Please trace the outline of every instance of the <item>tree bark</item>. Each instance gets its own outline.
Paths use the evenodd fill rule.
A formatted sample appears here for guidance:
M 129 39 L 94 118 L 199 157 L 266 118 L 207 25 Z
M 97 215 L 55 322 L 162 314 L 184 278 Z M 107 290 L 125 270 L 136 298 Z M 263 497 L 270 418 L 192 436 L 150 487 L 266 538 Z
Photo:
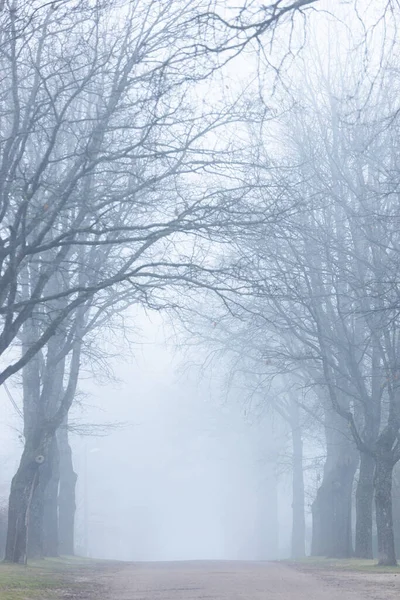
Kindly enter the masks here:
M 44 425 L 36 423 L 35 427 L 25 427 L 25 444 L 18 469 L 12 481 L 9 499 L 8 514 L 8 524 L 5 560 L 18 563 L 26 563 L 29 543 L 28 537 L 30 512 L 35 491 L 39 483 L 42 467 L 49 459 L 49 449 L 54 433 Z
M 29 450 L 25 449 L 21 458 L 20 464 L 17 471 L 12 480 L 9 500 L 7 537 L 6 542 L 5 561 L 10 562 L 26 564 L 27 557 L 28 537 L 28 532 L 30 509 L 34 492 L 38 482 L 38 476 L 40 467 L 39 463 L 35 462 L 35 458 Z
M 48 457 L 41 467 L 38 478 L 38 483 L 35 489 L 30 510 L 28 538 L 28 558 L 41 558 L 47 556 L 58 556 L 58 543 L 57 539 L 58 517 L 57 499 L 58 493 L 58 450 L 55 438 L 54 437 L 49 446 Z
M 394 539 L 392 505 L 392 488 L 393 462 L 391 457 L 386 456 L 382 453 L 378 452 L 376 463 L 375 476 L 374 481 L 377 531 L 378 543 L 378 559 L 380 565 L 397 566 Z
M 324 469 L 324 477 L 312 506 L 313 527 L 311 555 L 316 556 L 324 556 L 336 558 L 348 558 L 353 555 L 352 538 L 352 521 L 351 516 L 353 483 L 358 461 L 358 454 L 353 443 L 349 438 L 344 419 L 331 412 L 325 428 L 327 440 L 327 457 Z
M 49 456 L 49 478 L 45 487 L 42 504 L 43 510 L 43 555 L 49 557 L 55 557 L 59 556 L 58 514 L 58 501 L 59 479 L 59 450 L 56 436 L 54 436 L 51 445 Z
M 43 500 L 45 487 L 47 484 L 48 477 L 46 473 L 46 466 L 45 464 L 41 467 L 38 479 L 38 484 L 33 495 L 32 503 L 30 509 L 28 540 L 28 547 L 27 552 L 29 558 L 35 559 L 44 557 L 43 540 Z
M 28 533 L 31 506 L 39 480 L 42 463 L 46 454 L 47 440 L 46 433 L 42 425 L 43 415 L 43 406 L 40 402 L 40 364 L 38 353 L 24 368 L 22 377 L 23 389 L 24 433 L 25 440 L 24 448 L 17 471 L 12 480 L 9 499 L 8 514 L 8 524 L 5 557 L 6 561 L 26 564 L 29 544 Z M 24 325 L 22 332 L 22 343 L 24 351 L 28 351 L 31 345 L 36 338 L 37 333 L 34 321 L 30 318 Z M 39 525 L 34 514 L 33 529 Z M 24 282 L 26 285 L 29 277 L 26 271 Z
M 392 498 L 393 504 L 393 518 L 394 536 L 396 556 L 399 556 L 400 550 L 400 468 L 398 462 L 394 469 L 393 474 Z
M 305 556 L 305 510 L 304 487 L 303 458 L 303 448 L 302 433 L 299 420 L 298 407 L 296 402 L 292 410 L 292 441 L 293 457 L 292 461 L 293 481 L 292 514 L 293 518 L 292 523 L 292 541 L 291 552 L 292 558 L 297 559 Z
M 372 529 L 373 521 L 372 514 L 374 491 L 374 483 L 375 461 L 374 457 L 365 453 L 361 453 L 360 470 L 356 493 L 356 521 L 355 544 L 355 556 L 359 558 L 369 559 L 373 559 L 372 536 Z
M 67 426 L 66 421 L 57 433 L 60 456 L 60 474 L 59 497 L 59 550 L 61 555 L 74 555 L 74 534 L 76 505 L 75 492 L 77 479 L 77 475 L 73 470 L 72 451 L 69 443 Z

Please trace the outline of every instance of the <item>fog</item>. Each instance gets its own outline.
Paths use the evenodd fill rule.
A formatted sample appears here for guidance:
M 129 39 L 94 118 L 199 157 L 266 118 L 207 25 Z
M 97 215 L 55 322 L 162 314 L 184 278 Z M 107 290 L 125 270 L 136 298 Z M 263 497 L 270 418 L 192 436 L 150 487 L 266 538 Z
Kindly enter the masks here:
M 76 529 L 76 551 L 78 555 L 100 558 L 138 561 L 200 559 L 217 559 L 266 560 L 290 555 L 291 506 L 288 475 L 279 475 L 276 462 L 278 453 L 284 452 L 286 444 L 281 425 L 272 415 L 246 415 L 246 406 L 235 389 L 226 392 L 222 387 L 215 367 L 208 373 L 192 364 L 183 368 L 188 360 L 168 342 L 170 333 L 159 313 L 140 314 L 141 334 L 133 352 L 122 360 L 116 358 L 110 363 L 115 381 L 98 385 L 89 372 L 80 387 L 80 400 L 71 415 L 74 468 L 78 475 Z M 22 425 L 7 396 L 3 393 L 1 436 L 7 449 L 1 489 L 5 500 L 12 474 L 18 463 L 21 445 L 16 443 L 16 428 Z M 13 397 L 20 405 L 21 391 L 18 386 L 9 386 Z
M 307 554 L 320 557 L 379 559 L 380 565 L 395 566 L 400 548 L 400 329 L 399 140 L 397 3 L 285 0 L 266 7 L 261 1 L 201 0 L 75 0 L 72 12 L 68 0 L 30 0 L 0 10 L 0 180 L 0 453 L 0 552 L 7 562 L 26 564 L 29 559 L 75 555 L 127 561 L 304 559 Z
M 276 518 L 278 499 L 274 458 L 279 441 L 273 430 L 273 424 L 267 419 L 254 423 L 246 422 L 243 405 L 239 401 L 227 403 L 217 385 L 206 374 L 179 372 L 179 358 L 165 343 L 161 318 L 154 314 L 144 323 L 143 334 L 145 338 L 135 355 L 123 365 L 115 365 L 115 371 L 121 383 L 117 386 L 96 387 L 89 381 L 86 386 L 95 408 L 86 409 L 83 418 L 89 422 L 123 422 L 120 428 L 101 438 L 73 438 L 75 461 L 78 474 L 77 550 L 94 557 L 129 560 L 218 559 L 261 559 L 274 558 L 287 551 L 290 526 L 287 522 L 290 507 L 285 505 L 281 517 L 285 523 L 279 543 Z

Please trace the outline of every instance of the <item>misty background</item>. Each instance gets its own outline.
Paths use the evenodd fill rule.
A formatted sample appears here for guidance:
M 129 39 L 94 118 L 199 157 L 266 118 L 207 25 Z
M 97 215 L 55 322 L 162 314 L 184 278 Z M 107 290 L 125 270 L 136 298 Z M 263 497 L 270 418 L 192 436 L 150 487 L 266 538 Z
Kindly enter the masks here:
M 399 140 L 397 3 L 340 2 L 286 1 L 267 6 L 255 0 L 237 6 L 229 0 L 112 0 L 90 3 L 78 0 L 73 13 L 67 0 L 48 5 L 37 0 L 1 12 L 0 65 L 6 74 L 0 87 L 0 235 L 0 361 L 2 457 L 4 468 L 0 476 L 0 549 L 8 562 L 25 563 L 32 558 L 78 555 L 126 560 L 249 559 L 322 557 L 378 559 L 381 565 L 396 566 L 400 543 L 400 328 Z
M 71 443 L 74 455 L 74 467 L 77 475 L 76 553 L 95 558 L 144 561 L 161 560 L 204 559 L 262 560 L 290 556 L 291 508 L 289 467 L 285 463 L 287 435 L 278 419 L 270 413 L 250 414 L 237 389 L 226 390 L 215 365 L 207 371 L 199 364 L 190 363 L 171 344 L 172 331 L 159 313 L 135 313 L 135 323 L 140 322 L 140 331 L 133 343 L 134 351 L 122 360 L 120 356 L 109 363 L 114 380 L 97 384 L 89 372 L 83 378 L 78 401 L 71 414 Z M 21 444 L 16 434 L 21 435 L 21 419 L 3 390 L 1 427 L 3 471 L 0 490 L 4 501 L 21 452 Z M 9 385 L 13 398 L 20 404 L 21 388 Z

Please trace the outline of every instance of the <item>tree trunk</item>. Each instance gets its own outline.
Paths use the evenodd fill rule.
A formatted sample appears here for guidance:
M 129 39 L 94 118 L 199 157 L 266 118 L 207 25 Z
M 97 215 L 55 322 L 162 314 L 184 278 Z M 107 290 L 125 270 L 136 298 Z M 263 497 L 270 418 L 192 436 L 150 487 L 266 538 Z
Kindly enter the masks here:
M 35 559 L 44 557 L 43 540 L 43 500 L 45 488 L 47 484 L 48 477 L 46 473 L 46 465 L 44 464 L 41 468 L 39 473 L 38 482 L 34 493 L 30 510 L 28 540 L 28 557 Z
M 8 517 L 8 525 L 5 556 L 5 561 L 10 562 L 26 564 L 27 556 L 29 519 L 32 500 L 38 481 L 38 477 L 40 465 L 36 462 L 34 457 L 25 449 L 21 459 L 19 467 L 12 480 L 9 500 Z
M 30 511 L 35 491 L 39 481 L 39 474 L 45 439 L 44 432 L 40 425 L 42 414 L 42 408 L 39 403 L 40 395 L 40 370 L 39 357 L 37 354 L 24 368 L 22 373 L 24 418 L 24 431 L 25 443 L 19 466 L 12 480 L 9 499 L 8 512 L 8 524 L 6 544 L 5 560 L 11 562 L 26 563 L 28 551 L 28 526 L 30 518 Z M 37 334 L 34 322 L 30 319 L 24 325 L 22 332 L 22 339 L 23 351 L 28 351 L 31 345 L 35 341 Z M 36 515 L 34 515 L 33 530 L 36 526 Z M 27 271 L 22 276 L 27 278 Z
M 352 488 L 355 470 L 355 466 L 351 459 L 344 459 L 343 463 L 338 463 L 337 467 L 325 477 L 312 507 L 313 523 L 313 533 L 312 556 L 325 556 L 335 558 L 349 558 L 353 555 L 352 546 L 351 508 Z
M 25 444 L 19 467 L 12 481 L 9 501 L 8 524 L 5 560 L 13 562 L 26 562 L 28 548 L 36 555 L 48 554 L 53 556 L 58 554 L 58 511 L 57 502 L 58 480 L 55 468 L 58 462 L 55 433 L 61 422 L 63 415 L 67 414 L 75 394 L 78 379 L 81 344 L 80 333 L 85 313 L 83 308 L 76 316 L 76 340 L 73 345 L 70 363 L 70 372 L 67 387 L 63 389 L 66 355 L 61 351 L 65 343 L 65 333 L 62 327 L 48 341 L 46 357 L 38 353 L 24 366 L 23 373 L 24 429 Z M 28 351 L 38 338 L 39 333 L 34 319 L 28 319 L 22 330 L 22 340 L 24 352 Z M 55 293 L 58 289 L 56 278 L 53 282 Z M 25 275 L 28 286 L 30 273 L 26 271 Z M 32 518 L 29 531 L 29 522 L 32 508 Z M 58 308 L 62 308 L 64 300 L 61 300 Z M 50 477 L 54 466 L 54 479 Z M 32 539 L 30 543 L 28 533 L 32 533 Z M 37 499 L 32 503 L 36 491 Z M 42 532 L 45 536 L 42 540 Z
M 74 539 L 75 517 L 76 505 L 75 492 L 77 476 L 73 469 L 72 452 L 68 439 L 68 435 L 67 424 L 65 423 L 58 431 L 58 439 L 60 458 L 60 474 L 59 497 L 59 550 L 61 555 L 74 555 Z
M 372 528 L 373 520 L 372 516 L 374 489 L 375 458 L 363 452 L 361 456 L 359 479 L 356 492 L 356 521 L 355 544 L 355 556 L 359 558 L 369 559 L 373 559 L 372 538 Z
M 305 510 L 304 487 L 303 458 L 303 448 L 302 433 L 298 416 L 298 407 L 296 403 L 296 406 L 292 412 L 294 417 L 292 425 L 292 439 L 293 457 L 292 462 L 293 478 L 292 517 L 293 515 L 292 528 L 292 541 L 291 554 L 294 559 L 305 557 Z
M 324 477 L 312 506 L 313 527 L 311 555 L 316 556 L 324 556 L 336 558 L 348 558 L 353 555 L 352 540 L 352 521 L 351 517 L 353 481 L 358 461 L 358 454 L 353 443 L 349 438 L 344 420 L 334 413 L 330 412 L 325 428 L 327 441 L 327 457 L 324 469 Z
M 55 435 L 51 445 L 49 460 L 49 478 L 45 487 L 42 506 L 44 515 L 43 522 L 43 550 L 44 556 L 51 557 L 57 557 L 59 554 L 58 516 L 58 500 L 59 478 L 59 451 L 56 437 Z
M 312 512 L 312 531 L 311 552 L 311 556 L 324 556 L 327 554 L 325 541 L 328 535 L 328 521 L 329 513 L 326 502 L 324 498 L 324 489 L 322 485 L 317 491 L 317 495 L 312 504 L 311 510 Z
M 377 526 L 378 548 L 378 559 L 380 565 L 384 565 L 393 566 L 397 565 L 394 540 L 392 505 L 392 488 L 393 462 L 391 458 L 378 453 L 376 464 L 374 483 L 375 491 L 376 521 Z
M 392 500 L 393 502 L 393 517 L 394 535 L 396 556 L 399 556 L 400 552 L 400 468 L 398 462 L 394 469 L 393 474 Z
M 40 469 L 37 485 L 34 492 L 30 511 L 28 538 L 29 542 L 28 547 L 28 558 L 41 558 L 45 556 L 58 556 L 58 543 L 57 538 L 58 518 L 57 514 L 58 470 L 58 450 L 55 438 L 50 442 L 48 456 Z M 53 526 L 55 523 L 55 531 Z

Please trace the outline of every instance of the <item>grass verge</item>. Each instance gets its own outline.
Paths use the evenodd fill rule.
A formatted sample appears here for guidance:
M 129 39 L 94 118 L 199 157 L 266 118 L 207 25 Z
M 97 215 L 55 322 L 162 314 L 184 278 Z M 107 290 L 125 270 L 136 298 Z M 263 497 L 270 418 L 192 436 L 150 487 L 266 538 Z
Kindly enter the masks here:
M 381 566 L 377 564 L 377 559 L 334 559 L 315 557 L 309 557 L 295 561 L 283 561 L 290 565 L 302 567 L 306 569 L 315 570 L 334 570 L 353 571 L 375 573 L 396 573 L 400 574 L 400 567 Z
M 69 558 L 58 558 L 30 562 L 28 566 L 0 563 L 0 600 L 56 600 L 61 597 L 64 599 L 77 597 L 77 589 L 80 585 L 79 579 L 93 562 L 85 559 Z

